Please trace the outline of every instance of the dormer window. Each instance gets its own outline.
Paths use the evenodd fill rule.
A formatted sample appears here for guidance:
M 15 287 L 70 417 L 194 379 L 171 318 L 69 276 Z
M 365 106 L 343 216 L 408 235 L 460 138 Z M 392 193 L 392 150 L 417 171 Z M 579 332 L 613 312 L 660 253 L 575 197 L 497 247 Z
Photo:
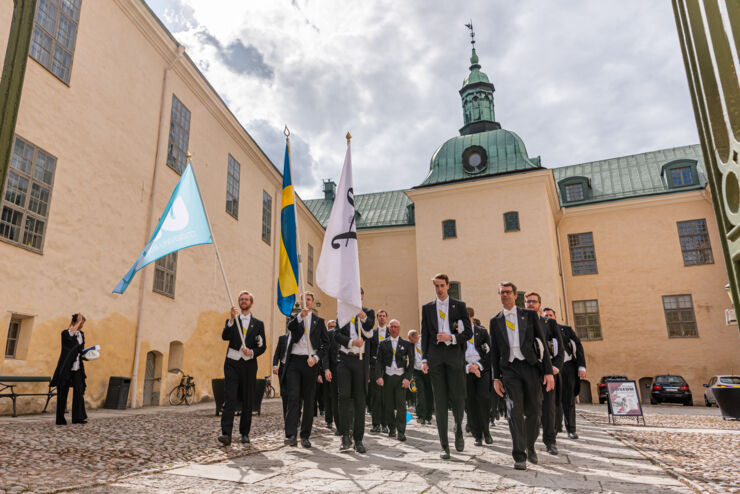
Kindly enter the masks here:
M 699 184 L 699 179 L 697 169 L 697 162 L 694 160 L 687 160 L 677 160 L 663 165 L 661 172 L 661 176 L 665 184 L 669 188 L 680 188 Z
M 578 202 L 591 199 L 591 188 L 589 179 L 587 177 L 577 176 L 561 179 L 558 184 L 561 197 L 564 203 L 569 203 Z
M 569 184 L 565 186 L 566 200 L 568 202 L 580 201 L 584 199 L 584 192 L 582 183 L 577 183 L 575 184 Z

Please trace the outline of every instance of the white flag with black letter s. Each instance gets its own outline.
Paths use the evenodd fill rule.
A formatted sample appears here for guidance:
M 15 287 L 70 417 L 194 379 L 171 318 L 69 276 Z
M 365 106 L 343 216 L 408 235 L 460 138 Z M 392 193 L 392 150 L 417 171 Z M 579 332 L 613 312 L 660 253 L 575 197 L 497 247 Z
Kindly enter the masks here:
M 317 285 L 327 294 L 337 299 L 337 327 L 342 327 L 362 310 L 361 290 L 353 189 L 350 146 L 348 142 L 345 160 L 329 220 L 326 229 L 321 253 L 316 272 Z

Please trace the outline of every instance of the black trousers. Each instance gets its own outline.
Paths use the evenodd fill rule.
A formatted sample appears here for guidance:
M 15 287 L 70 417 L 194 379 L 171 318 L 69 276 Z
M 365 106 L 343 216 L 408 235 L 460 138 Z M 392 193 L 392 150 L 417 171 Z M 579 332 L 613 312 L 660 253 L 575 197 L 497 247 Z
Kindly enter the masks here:
M 385 396 L 384 387 L 378 386 L 374 379 L 369 382 L 369 393 L 371 396 L 370 402 L 372 421 L 372 426 L 380 425 L 387 426 L 391 425 L 387 422 L 384 404 L 384 398 Z
M 441 446 L 445 449 L 449 449 L 448 432 L 448 406 L 451 406 L 457 430 L 462 430 L 462 422 L 464 414 L 466 389 L 465 384 L 464 359 L 459 347 L 441 344 L 430 346 L 428 362 L 430 376 L 434 397 L 436 419 L 438 432 Z
M 248 435 L 251 429 L 252 411 L 256 396 L 256 380 L 257 364 L 256 359 L 242 360 L 235 360 L 227 358 L 224 364 L 225 388 L 225 402 L 221 420 L 221 428 L 224 435 L 231 436 L 232 432 L 235 412 L 239 401 L 238 397 L 240 389 L 242 394 L 239 428 L 240 434 Z
M 467 374 L 466 383 L 467 390 L 466 407 L 468 418 L 467 424 L 470 426 L 471 432 L 476 439 L 482 439 L 484 434 L 489 431 L 489 421 L 491 398 L 491 372 L 487 370 L 481 373 L 480 379 L 473 374 Z
M 552 445 L 556 444 L 556 438 L 559 426 L 557 422 L 557 410 L 560 397 L 558 393 L 560 390 L 560 374 L 554 376 L 555 388 L 547 393 L 543 384 L 542 389 L 543 396 L 541 417 L 543 441 L 546 445 Z
M 347 354 L 341 354 L 337 370 L 337 381 L 339 421 L 339 431 L 342 436 L 348 435 L 351 428 L 355 442 L 362 442 L 364 435 L 365 421 L 366 389 L 367 371 L 366 366 L 358 357 Z
M 538 368 L 522 360 L 515 360 L 502 370 L 503 383 L 506 393 L 506 403 L 510 419 L 509 426 L 513 444 L 512 455 L 515 461 L 526 461 L 527 450 L 534 452 L 534 447 L 539 431 L 539 419 L 541 410 L 542 392 L 542 387 Z
M 575 400 L 576 399 L 577 365 L 574 359 L 563 364 L 563 369 L 561 373 L 561 395 L 562 417 L 564 419 L 567 433 L 576 433 L 576 427 Z M 558 426 L 562 423 L 558 421 Z
M 307 365 L 308 356 L 296 355 L 289 355 L 287 364 L 285 380 L 287 391 L 287 410 L 285 418 L 285 437 L 293 437 L 298 435 L 298 426 L 300 421 L 300 437 L 307 440 L 311 434 L 314 415 L 314 396 L 316 387 L 318 363 L 311 367 Z M 303 409 L 301 414 L 301 405 Z
M 337 386 L 337 371 L 336 367 L 331 368 L 332 378 L 331 382 L 325 382 L 323 387 L 324 393 L 325 419 L 326 423 L 330 425 L 334 423 L 338 425 L 339 421 Z
M 431 420 L 434 409 L 434 397 L 432 389 L 430 374 L 425 374 L 420 370 L 414 370 L 414 377 L 416 385 L 416 411 L 417 419 Z
M 87 418 L 84 401 L 85 379 L 81 370 L 71 372 L 70 379 L 66 382 L 57 386 L 57 398 L 56 421 L 56 425 L 66 425 L 65 413 L 68 397 L 69 388 L 72 387 L 73 391 L 72 412 L 72 423 L 84 422 Z
M 406 393 L 407 389 L 402 387 L 403 376 L 388 375 L 384 373 L 383 377 L 384 383 L 383 387 L 378 386 L 382 391 L 384 407 L 384 423 L 388 425 L 391 430 L 395 428 L 400 433 L 405 433 L 406 427 L 406 415 L 407 411 L 406 402 Z

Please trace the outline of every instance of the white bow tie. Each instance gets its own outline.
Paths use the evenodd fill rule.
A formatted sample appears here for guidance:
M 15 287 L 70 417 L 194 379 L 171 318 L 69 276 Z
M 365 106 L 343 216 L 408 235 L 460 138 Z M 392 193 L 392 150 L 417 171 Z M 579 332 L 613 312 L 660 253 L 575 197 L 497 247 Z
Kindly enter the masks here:
M 516 309 L 507 310 L 505 309 L 503 310 L 504 316 L 516 316 Z

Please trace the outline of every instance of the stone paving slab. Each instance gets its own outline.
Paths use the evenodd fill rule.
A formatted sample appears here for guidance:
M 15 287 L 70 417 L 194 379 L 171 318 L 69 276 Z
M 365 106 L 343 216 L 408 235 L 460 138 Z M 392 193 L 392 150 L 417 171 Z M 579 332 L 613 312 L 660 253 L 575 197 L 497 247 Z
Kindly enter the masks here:
M 323 427 L 315 427 L 311 449 L 285 446 L 207 464 L 197 463 L 159 473 L 129 478 L 109 485 L 80 490 L 83 494 L 158 492 L 212 493 L 247 492 L 277 494 L 298 492 L 343 493 L 397 493 L 413 492 L 436 493 L 504 492 L 508 493 L 599 492 L 681 494 L 696 492 L 638 452 L 606 433 L 601 426 L 582 422 L 579 432 L 581 440 L 560 439 L 561 455 L 549 456 L 540 441 L 537 446 L 540 463 L 529 467 L 528 471 L 515 471 L 510 453 L 511 443 L 508 428 L 502 423 L 491 429 L 495 444 L 475 447 L 470 436 L 466 436 L 466 450 L 461 453 L 452 450 L 452 461 L 439 460 L 436 427 L 411 422 L 407 431 L 408 441 L 404 443 L 381 435 L 367 434 L 364 442 L 368 450 L 366 455 L 338 451 L 339 438 Z

